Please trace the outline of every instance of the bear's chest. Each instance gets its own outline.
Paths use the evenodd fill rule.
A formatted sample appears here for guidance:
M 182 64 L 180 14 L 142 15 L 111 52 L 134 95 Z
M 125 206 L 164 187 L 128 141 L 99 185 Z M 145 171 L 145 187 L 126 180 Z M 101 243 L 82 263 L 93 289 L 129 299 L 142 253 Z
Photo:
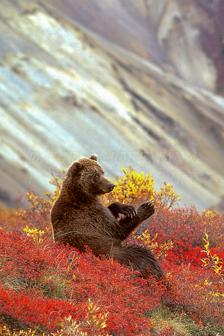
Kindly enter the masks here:
M 106 229 L 112 226 L 116 225 L 117 220 L 116 219 L 107 207 L 102 206 L 98 205 L 97 207 L 96 205 L 93 207 L 85 207 L 84 209 L 77 211 L 74 219 L 76 222 L 82 222 L 83 224 L 86 228 L 91 227 L 99 230 L 102 228 Z
M 116 219 L 113 215 L 108 208 L 104 207 L 105 208 L 95 208 L 95 209 L 90 211 L 89 214 L 91 221 L 98 223 L 112 225 L 115 221 L 116 223 Z

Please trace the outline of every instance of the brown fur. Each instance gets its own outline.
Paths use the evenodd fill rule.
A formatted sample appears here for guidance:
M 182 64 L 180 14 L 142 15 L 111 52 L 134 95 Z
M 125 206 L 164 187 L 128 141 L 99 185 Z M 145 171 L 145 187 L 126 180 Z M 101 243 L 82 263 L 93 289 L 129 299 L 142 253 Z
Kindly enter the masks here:
M 97 157 L 93 154 L 89 159 L 83 158 L 73 163 L 69 168 L 67 172 L 67 176 L 63 183 L 61 192 L 51 211 L 51 220 L 53 229 L 54 239 L 65 244 L 68 243 L 76 248 L 81 252 L 85 252 L 85 246 L 88 245 L 94 254 L 98 256 L 102 254 L 113 258 L 122 264 L 133 267 L 138 270 L 143 277 L 147 277 L 152 273 L 157 279 L 165 277 L 159 263 L 152 252 L 147 249 L 137 245 L 124 246 L 122 243 L 141 222 L 151 216 L 154 212 L 154 208 L 151 202 L 147 202 L 142 204 L 136 209 L 132 206 L 127 205 L 116 202 L 107 207 L 105 207 L 100 199 L 100 195 L 107 193 L 113 190 L 115 185 L 107 180 L 104 176 L 103 169 L 97 161 Z M 118 221 L 119 214 L 125 215 Z

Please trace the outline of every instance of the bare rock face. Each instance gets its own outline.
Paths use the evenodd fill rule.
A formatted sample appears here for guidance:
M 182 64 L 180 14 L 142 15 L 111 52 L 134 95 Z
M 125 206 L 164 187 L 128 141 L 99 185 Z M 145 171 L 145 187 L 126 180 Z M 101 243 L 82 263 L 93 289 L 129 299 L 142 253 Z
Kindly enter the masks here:
M 211 90 L 224 95 L 224 64 L 223 41 L 224 27 L 223 23 L 224 7 L 224 2 L 219 0 L 209 1 L 211 0 L 141 0 L 137 1 L 133 0 L 110 0 L 104 1 L 98 0 L 94 0 L 90 2 L 77 0 L 47 0 L 47 2 L 67 15 L 92 30 L 111 41 L 116 43 L 138 55 L 160 66 L 164 71 L 171 72 L 190 83 L 199 87 Z
M 156 189 L 165 182 L 174 184 L 174 190 L 181 195 L 184 204 L 195 203 L 199 210 L 221 202 L 223 195 L 224 178 L 223 173 L 224 159 L 223 155 L 224 141 L 224 98 L 211 92 L 214 88 L 217 77 L 214 63 L 209 61 L 202 49 L 198 50 L 196 27 L 187 19 L 186 25 L 181 13 L 184 1 L 161 1 L 157 9 L 152 1 L 121 1 L 90 2 L 90 8 L 85 14 L 94 22 L 94 11 L 89 10 L 94 6 L 96 13 L 109 13 L 113 9 L 123 9 L 118 13 L 126 13 L 124 17 L 117 16 L 114 25 L 123 22 L 123 28 L 117 31 L 127 44 L 135 39 L 140 51 L 146 40 L 153 44 L 144 44 L 151 53 L 156 53 L 154 58 L 156 65 L 143 58 L 131 53 L 92 33 L 76 22 L 69 19 L 63 13 L 48 6 L 47 2 L 23 0 L 1 0 L 0 5 L 0 142 L 0 201 L 8 206 L 15 206 L 14 200 L 19 190 L 25 194 L 29 188 L 39 194 L 52 188 L 48 182 L 52 177 L 51 173 L 58 174 L 62 168 L 66 169 L 71 163 L 82 156 L 87 157 L 93 152 L 97 153 L 108 177 L 121 174 L 121 164 L 125 167 L 132 166 L 139 172 L 151 173 L 155 177 Z M 67 4 L 72 15 L 76 13 L 74 9 L 77 3 L 81 19 L 86 2 L 64 2 L 61 10 L 65 11 Z M 186 6 L 197 5 L 203 15 L 208 12 L 199 2 L 187 1 Z M 189 47 L 186 62 L 183 62 L 183 49 Z M 190 39 L 181 44 L 180 31 Z M 140 30 L 145 41 L 137 38 L 137 25 Z M 107 16 L 103 16 L 109 27 L 112 23 Z M 194 12 L 191 17 L 192 22 L 201 21 L 195 17 Z M 126 39 L 127 26 L 130 32 L 130 40 Z M 199 83 L 202 77 L 206 79 L 203 85 Z M 148 18 L 143 24 L 142 17 Z M 196 86 L 192 85 L 193 75 Z M 203 59 L 200 65 L 199 54 Z M 97 20 L 99 25 L 105 21 Z M 186 64 L 193 65 L 187 69 Z M 178 78 L 188 76 L 185 80 Z

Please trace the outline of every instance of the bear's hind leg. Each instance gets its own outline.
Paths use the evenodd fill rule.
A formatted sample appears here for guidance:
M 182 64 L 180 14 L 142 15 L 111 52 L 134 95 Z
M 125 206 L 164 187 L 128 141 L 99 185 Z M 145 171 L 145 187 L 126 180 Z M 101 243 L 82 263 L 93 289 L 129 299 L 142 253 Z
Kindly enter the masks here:
M 113 253 L 112 257 L 120 263 L 130 267 L 130 266 L 139 271 L 142 277 L 147 278 L 152 275 L 158 280 L 165 280 L 165 276 L 159 263 L 154 254 L 149 250 L 143 247 L 136 245 L 132 245 L 128 246 L 118 246 L 113 248 Z

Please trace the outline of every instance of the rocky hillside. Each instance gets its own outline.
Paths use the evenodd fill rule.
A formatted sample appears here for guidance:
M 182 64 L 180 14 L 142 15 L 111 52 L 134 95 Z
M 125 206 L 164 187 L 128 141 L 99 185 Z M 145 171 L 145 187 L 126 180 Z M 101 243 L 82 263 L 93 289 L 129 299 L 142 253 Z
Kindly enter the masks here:
M 69 17 L 75 19 L 86 27 L 113 42 L 118 44 L 162 68 L 166 72 L 170 72 L 176 75 L 194 85 L 211 90 L 220 94 L 224 95 L 224 27 L 223 23 L 224 9 L 224 2 L 220 0 L 164 0 L 160 1 L 156 0 L 108 0 L 104 1 L 98 0 L 85 1 L 75 0 L 47 0 L 45 1 L 58 9 Z
M 184 204 L 195 203 L 200 211 L 222 201 L 224 181 L 223 173 L 224 159 L 223 153 L 224 141 L 224 99 L 208 90 L 214 88 L 214 80 L 211 87 L 207 85 L 195 86 L 154 64 L 92 33 L 73 19 L 69 19 L 63 12 L 48 7 L 47 2 L 23 0 L 1 0 L 0 5 L 0 179 L 0 201 L 8 206 L 15 206 L 14 200 L 19 190 L 25 194 L 28 188 L 40 194 L 51 187 L 48 182 L 51 178 L 51 173 L 57 174 L 61 168 L 66 168 L 77 158 L 96 153 L 108 176 L 112 177 L 117 174 L 121 174 L 121 164 L 125 167 L 132 165 L 136 170 L 151 173 L 155 178 L 157 189 L 164 181 L 174 184 L 174 190 L 182 196 Z M 201 57 L 205 75 L 210 77 L 211 73 L 206 67 Z M 199 62 L 200 53 L 195 52 L 195 59 Z M 111 1 L 104 1 L 104 8 L 110 5 Z

